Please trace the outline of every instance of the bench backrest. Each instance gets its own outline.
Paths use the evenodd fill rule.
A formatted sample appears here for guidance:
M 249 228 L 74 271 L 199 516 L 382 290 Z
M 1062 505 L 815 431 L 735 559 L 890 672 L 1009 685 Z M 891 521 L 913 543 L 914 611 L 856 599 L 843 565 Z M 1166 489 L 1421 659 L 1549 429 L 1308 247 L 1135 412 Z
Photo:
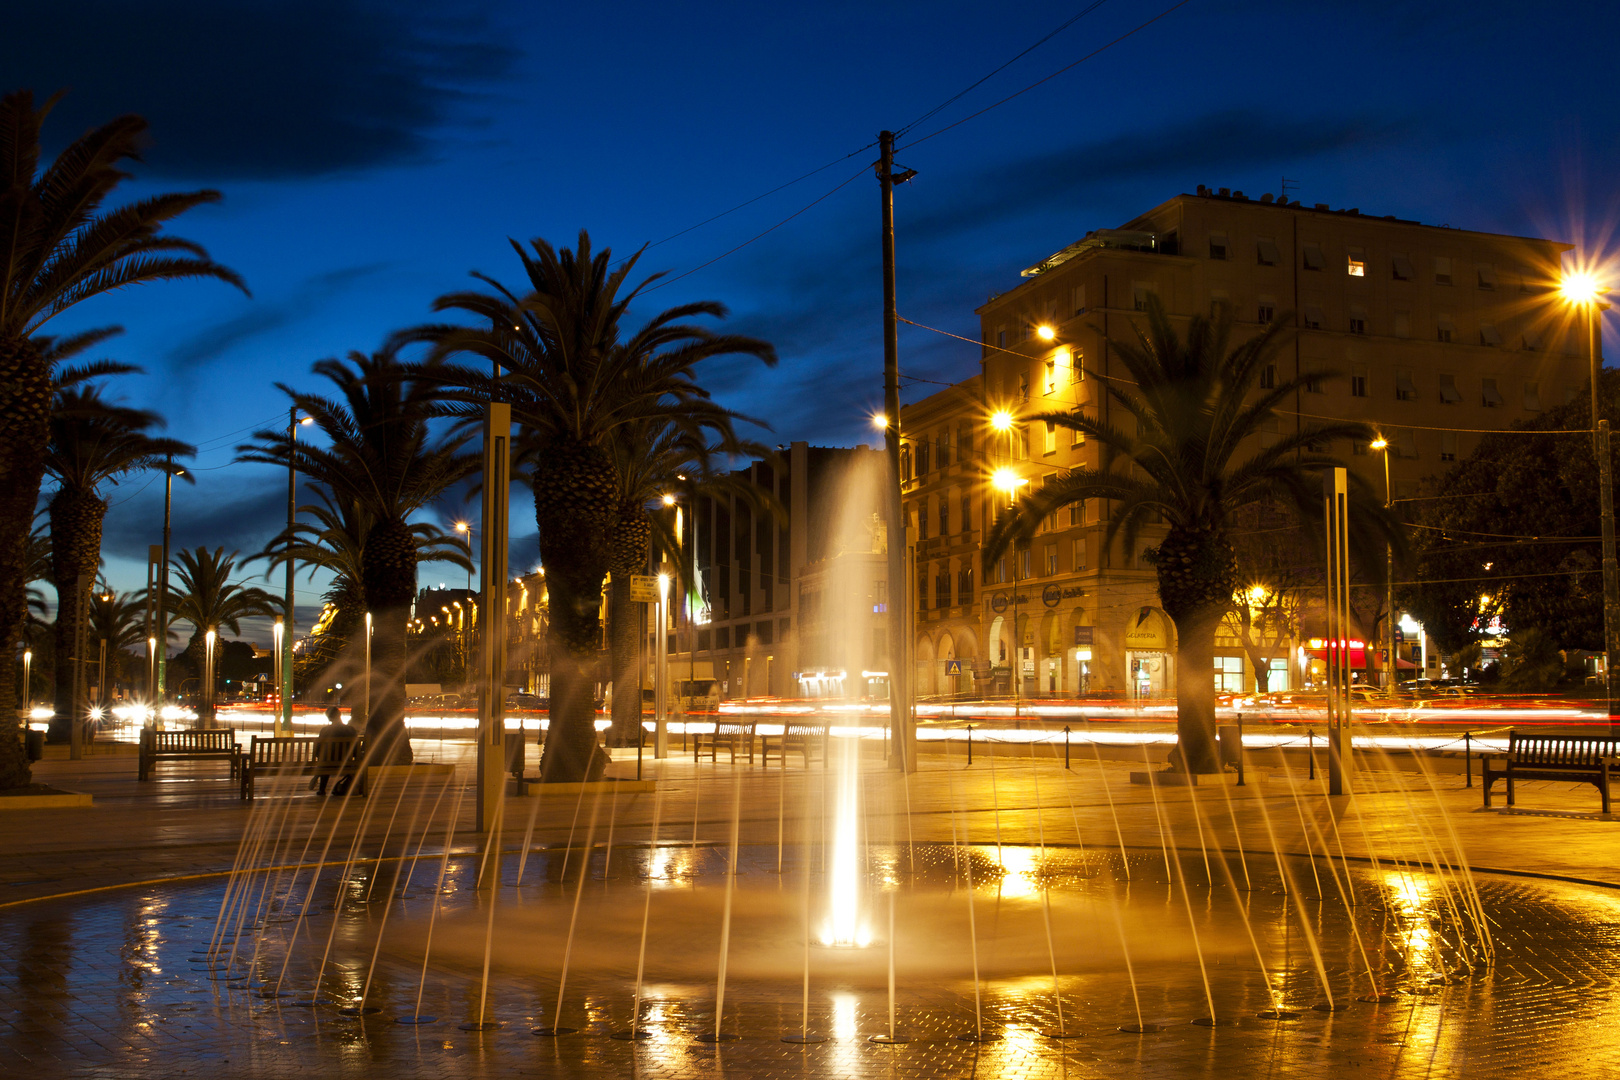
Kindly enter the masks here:
M 249 759 L 252 764 L 257 765 L 306 763 L 311 761 L 317 739 L 310 737 L 267 737 L 254 735 L 252 739 L 249 752 Z
M 236 746 L 235 732 L 231 730 L 185 731 L 149 731 L 150 746 L 157 751 L 215 750 L 228 751 Z
M 1597 766 L 1603 758 L 1620 756 L 1620 739 L 1585 736 L 1568 736 L 1541 734 L 1523 734 L 1515 731 L 1510 734 L 1509 756 L 1516 764 L 1530 766 Z

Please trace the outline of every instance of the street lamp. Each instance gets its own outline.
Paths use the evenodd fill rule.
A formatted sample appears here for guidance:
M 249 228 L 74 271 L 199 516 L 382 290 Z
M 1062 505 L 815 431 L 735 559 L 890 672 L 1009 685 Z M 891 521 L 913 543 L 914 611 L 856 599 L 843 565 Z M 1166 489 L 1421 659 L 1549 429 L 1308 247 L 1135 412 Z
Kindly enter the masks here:
M 1043 341 L 1050 342 L 1054 341 L 1057 335 L 1055 328 L 1048 324 L 1042 324 L 1037 326 L 1035 332 L 1037 337 Z
M 292 707 L 294 676 L 293 650 L 295 629 L 295 569 L 293 556 L 294 534 L 296 515 L 296 443 L 298 427 L 314 424 L 314 418 L 310 416 L 299 418 L 297 407 L 289 407 L 288 456 L 287 548 L 286 554 L 284 612 L 285 625 L 281 641 L 282 656 L 279 709 L 277 713 L 276 734 L 286 736 L 292 735 Z
M 463 535 L 467 553 L 468 565 L 467 592 L 472 592 L 472 563 L 471 540 L 474 529 L 470 523 L 465 521 L 457 521 L 454 526 L 455 531 Z
M 1015 702 L 1015 718 L 1019 710 L 1023 672 L 1023 642 L 1020 626 L 1019 561 L 1020 553 L 1015 542 L 1012 549 L 1013 571 L 1012 575 L 1013 589 L 1013 635 L 1015 644 L 1013 682 Z M 1018 488 L 1029 482 L 1011 468 L 1003 466 L 992 474 L 991 482 L 994 487 L 1007 493 L 1009 507 L 1013 506 Z
M 1398 673 L 1398 662 L 1395 649 L 1394 632 L 1393 579 L 1393 547 L 1386 542 L 1386 621 L 1385 634 L 1387 665 L 1386 672 L 1386 693 L 1390 696 L 1395 695 Z M 1385 509 L 1392 509 L 1390 470 L 1390 442 L 1380 433 L 1369 445 L 1369 449 L 1382 452 L 1386 493 Z
M 1620 621 L 1620 564 L 1616 560 L 1616 551 L 1609 422 L 1600 418 L 1601 312 L 1610 307 L 1600 299 L 1608 292 L 1589 272 L 1576 272 L 1565 277 L 1559 288 L 1566 304 L 1585 311 L 1588 337 L 1591 415 L 1594 432 L 1594 450 L 1598 463 L 1602 549 L 1604 648 L 1605 664 L 1604 679 L 1611 736 L 1620 733 L 1620 722 L 1617 718 L 1613 674 L 1618 650 L 1616 639 L 1617 625 Z

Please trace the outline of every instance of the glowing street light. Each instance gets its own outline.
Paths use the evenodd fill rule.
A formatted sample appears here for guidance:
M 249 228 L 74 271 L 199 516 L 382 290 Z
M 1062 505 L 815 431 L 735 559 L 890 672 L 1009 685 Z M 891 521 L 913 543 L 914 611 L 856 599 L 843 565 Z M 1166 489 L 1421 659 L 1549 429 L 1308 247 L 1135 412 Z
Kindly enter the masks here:
M 1006 491 L 1010 497 L 1016 493 L 1018 487 L 1029 482 L 1025 479 L 1021 478 L 1014 469 L 1004 467 L 996 470 L 992 475 L 992 485 L 998 489 Z
M 1011 412 L 1007 410 L 998 410 L 990 417 L 990 425 L 994 430 L 1002 432 L 1010 431 L 1013 426 L 1014 418 Z
M 1382 451 L 1388 448 L 1388 443 L 1386 439 L 1380 435 L 1376 439 L 1369 443 L 1369 448 L 1376 451 Z
M 888 420 L 886 415 L 882 412 L 877 412 L 872 414 L 871 421 L 872 427 L 877 430 L 885 430 L 888 425 Z
M 1036 327 L 1036 333 L 1037 337 L 1044 341 L 1050 342 L 1056 339 L 1056 332 L 1055 328 L 1048 324 L 1042 324 Z
M 455 531 L 463 535 L 468 560 L 467 581 L 467 591 L 472 592 L 472 565 L 471 538 L 474 530 L 470 523 L 465 521 L 459 521 L 454 524 Z
M 664 494 L 661 498 L 662 504 L 667 507 L 674 506 L 677 500 L 673 494 Z

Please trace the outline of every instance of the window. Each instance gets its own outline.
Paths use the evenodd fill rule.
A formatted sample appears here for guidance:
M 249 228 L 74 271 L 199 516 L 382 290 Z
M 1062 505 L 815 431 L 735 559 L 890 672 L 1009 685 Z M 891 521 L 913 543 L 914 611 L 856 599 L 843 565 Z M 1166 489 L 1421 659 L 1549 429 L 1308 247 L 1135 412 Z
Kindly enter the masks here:
M 1225 260 L 1229 258 L 1229 250 L 1227 233 L 1222 232 L 1209 234 L 1209 257 L 1214 260 Z
M 1455 325 L 1450 314 L 1440 313 L 1437 317 L 1437 340 L 1444 343 L 1449 343 L 1455 340 Z
M 755 624 L 755 634 L 760 644 L 765 645 L 773 644 L 773 625 L 769 620 Z
M 1452 462 L 1456 460 L 1458 438 L 1456 432 L 1441 432 L 1441 441 L 1440 460 L 1444 462 Z
M 1071 448 L 1084 445 L 1085 441 L 1085 433 L 1077 428 L 1070 428 L 1070 444 Z
M 943 430 L 936 436 L 936 443 L 938 455 L 938 467 L 942 469 L 947 468 L 951 463 L 951 455 L 950 434 L 948 430 Z
M 1353 248 L 1349 250 L 1347 261 L 1347 272 L 1349 276 L 1359 278 L 1365 277 L 1366 264 L 1364 250 L 1357 248 Z
M 1057 449 L 1057 428 L 1054 423 L 1047 421 L 1044 426 L 1044 454 L 1051 454 L 1055 453 Z
M 1415 459 L 1419 457 L 1415 433 L 1412 428 L 1401 428 L 1395 430 L 1393 444 L 1398 456 L 1404 458 Z
M 1462 400 L 1461 395 L 1457 388 L 1454 374 L 1440 374 L 1438 378 L 1441 401 L 1446 404 L 1460 404 Z
M 1482 404 L 1486 407 L 1499 407 L 1503 405 L 1504 401 L 1498 389 L 1496 378 L 1483 378 L 1482 383 Z
M 1321 329 L 1325 321 L 1322 307 L 1318 305 L 1306 304 L 1303 311 L 1303 325 L 1309 329 Z
M 1367 364 L 1353 364 L 1351 369 L 1350 382 L 1351 396 L 1364 398 L 1368 396 L 1367 388 L 1368 368 Z
M 912 468 L 911 451 L 909 447 L 902 446 L 901 453 L 901 471 L 902 479 L 909 480 L 912 478 Z
M 961 497 L 960 510 L 960 531 L 965 534 L 971 531 L 972 516 L 971 511 L 971 495 L 965 491 Z
M 1007 344 L 1007 332 L 1005 328 L 1001 327 L 996 330 L 995 337 L 995 343 L 997 347 L 1005 348 Z
M 1071 543 L 1071 568 L 1074 573 L 1087 569 L 1087 544 L 1085 538 L 1074 538 Z
M 951 582 L 948 573 L 943 571 L 935 575 L 935 607 L 943 609 L 951 606 Z
M 1045 545 L 1045 576 L 1052 576 L 1056 575 L 1058 571 L 1058 564 L 1057 545 L 1053 544 Z
M 1490 264 L 1479 264 L 1476 268 L 1477 287 L 1483 290 L 1496 290 L 1497 277 L 1494 265 Z
M 928 606 L 928 594 L 927 587 L 928 581 L 926 568 L 919 567 L 917 575 L 917 583 L 916 587 L 917 605 L 920 610 L 926 610 Z
M 1523 348 L 1530 351 L 1540 351 L 1542 347 L 1543 341 L 1540 331 L 1526 330 L 1522 336 L 1522 340 Z
M 938 505 L 938 522 L 939 526 L 938 535 L 942 537 L 948 536 L 950 532 L 949 525 L 949 499 L 941 495 Z
M 1081 315 L 1086 309 L 1086 288 L 1083 284 L 1070 289 L 1070 305 L 1071 315 Z
M 1032 554 L 1030 549 L 1026 547 L 1016 552 L 1018 574 L 1023 580 L 1031 577 L 1031 568 Z
M 1055 360 L 1049 360 L 1044 363 L 1044 395 L 1049 396 L 1056 392 L 1057 387 L 1056 364 Z
M 1501 334 L 1493 324 L 1482 323 L 1479 331 L 1481 344 L 1487 346 L 1500 346 L 1502 342 Z
M 930 442 L 926 439 L 916 443 L 916 452 L 917 474 L 919 478 L 927 474 L 929 470 L 930 448 Z
M 1401 253 L 1397 253 L 1392 256 L 1392 275 L 1395 280 L 1408 281 L 1414 280 L 1416 273 L 1408 255 Z
M 1075 348 L 1070 350 L 1069 380 L 1072 385 L 1084 381 L 1084 356 L 1082 350 Z
M 1366 307 L 1359 305 L 1352 305 L 1349 309 L 1349 333 L 1363 335 L 1367 333 L 1367 316 Z
M 1304 388 L 1307 393 L 1318 394 L 1323 393 L 1323 366 L 1321 361 L 1308 359 L 1303 361 Z
M 1146 311 L 1148 306 L 1148 298 L 1150 294 L 1156 293 L 1157 289 L 1156 284 L 1149 282 L 1133 282 L 1133 297 L 1134 309 L 1138 311 Z
M 1408 401 L 1417 400 L 1417 391 L 1413 378 L 1413 372 L 1409 369 L 1396 369 L 1396 396 L 1398 400 Z
M 1524 408 L 1529 411 L 1540 411 L 1542 407 L 1539 392 L 1539 384 L 1535 382 L 1524 382 Z
M 999 584 L 1007 582 L 1007 561 L 1005 555 L 997 559 L 995 570 L 995 583 Z
M 1275 319 L 1277 302 L 1275 296 L 1262 295 L 1258 298 L 1257 321 L 1263 325 L 1272 323 Z
M 1261 389 L 1270 389 L 1275 388 L 1276 382 L 1276 371 L 1275 364 L 1267 363 L 1260 374 L 1259 385 Z
M 1352 440 L 1351 445 L 1353 456 L 1366 456 L 1369 452 L 1370 447 L 1367 442 L 1360 440 Z
M 974 589 L 973 582 L 973 571 L 970 564 L 964 564 L 957 572 L 957 600 L 958 604 L 966 605 L 972 602 Z
M 1068 525 L 1072 527 L 1081 525 L 1083 522 L 1084 508 L 1084 500 L 1071 503 L 1067 506 Z
M 1214 683 L 1216 692 L 1242 693 L 1244 687 L 1244 663 L 1242 657 L 1232 656 L 1228 657 L 1216 656 L 1214 660 Z
M 1018 431 L 1018 444 L 1019 458 L 1026 461 L 1030 456 L 1030 433 L 1029 428 L 1026 424 Z
M 1436 256 L 1433 260 L 1434 266 L 1434 280 L 1437 285 L 1453 285 L 1451 259 L 1447 257 Z
M 1411 315 L 1409 310 L 1396 309 L 1393 313 L 1393 334 L 1399 338 L 1409 338 L 1411 334 Z
M 1030 378 L 1028 372 L 1021 372 L 1018 376 L 1018 396 L 1019 400 L 1028 402 L 1030 396 Z
M 1280 261 L 1280 254 L 1275 240 L 1267 237 L 1259 237 L 1256 242 L 1257 264 L 1265 266 L 1277 266 Z
M 1304 269 L 1309 270 L 1320 271 L 1325 268 L 1326 262 L 1320 245 L 1315 243 L 1306 243 L 1302 249 L 1302 264 Z
M 918 505 L 917 519 L 918 523 L 918 540 L 927 540 L 929 534 L 928 501 L 925 497 Z

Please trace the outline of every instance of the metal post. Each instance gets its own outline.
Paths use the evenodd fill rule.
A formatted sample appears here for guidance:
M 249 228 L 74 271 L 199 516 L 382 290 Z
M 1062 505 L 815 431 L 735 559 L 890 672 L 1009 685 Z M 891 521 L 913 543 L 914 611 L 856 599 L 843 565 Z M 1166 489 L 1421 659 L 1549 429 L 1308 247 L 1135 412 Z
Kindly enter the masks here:
M 1066 725 L 1064 729 L 1065 745 L 1065 770 L 1070 769 L 1070 727 Z
M 157 668 L 157 638 L 154 619 L 157 599 L 156 590 L 159 564 L 162 557 L 162 546 L 149 544 L 148 553 L 147 582 L 145 617 L 146 640 L 148 649 L 146 707 L 154 709 L 154 719 L 158 691 Z
M 478 693 L 480 730 L 477 760 L 477 827 L 493 844 L 503 802 L 505 765 L 504 688 L 507 654 L 507 630 L 504 618 L 487 617 L 481 643 Z M 482 497 L 481 583 L 485 613 L 503 611 L 508 559 L 511 409 L 509 403 L 486 404 Z
M 163 708 L 166 701 L 166 664 L 168 621 L 167 607 L 169 583 L 173 465 L 171 457 L 166 460 L 164 513 L 155 636 L 157 640 L 156 683 L 157 690 L 154 705 L 154 726 L 160 731 L 163 727 Z
M 1620 642 L 1616 639 L 1620 630 L 1620 567 L 1616 558 L 1616 532 L 1612 480 L 1611 435 L 1609 421 L 1605 419 L 1598 424 L 1600 501 L 1604 612 L 1605 680 L 1608 720 L 1611 738 L 1620 735 L 1620 717 L 1617 712 L 1617 698 L 1613 675 L 1620 652 Z
M 668 757 L 668 720 L 669 706 L 668 683 L 668 599 L 670 580 L 668 574 L 659 574 L 659 598 L 656 605 L 654 690 L 655 694 L 655 758 Z M 683 724 L 683 751 L 686 744 L 684 733 L 689 725 Z
M 292 406 L 289 410 L 289 437 L 287 523 L 287 544 L 285 574 L 281 677 L 277 732 L 277 736 L 290 736 L 292 732 L 292 715 L 294 683 L 294 663 L 293 648 L 295 632 L 295 583 L 294 562 L 292 556 L 296 515 L 296 454 L 297 409 Z
M 1350 682 L 1349 659 L 1349 562 L 1347 513 L 1348 491 L 1347 472 L 1343 467 L 1324 471 L 1324 488 L 1328 582 L 1327 587 L 1327 676 L 1329 795 L 1349 795 Z
M 1466 787 L 1473 787 L 1473 781 L 1471 763 L 1471 732 L 1465 731 L 1464 737 L 1465 747 L 1465 765 Z
M 1386 544 L 1386 625 L 1385 629 L 1386 647 L 1386 694 L 1391 697 L 1395 694 L 1398 677 L 1398 663 L 1395 644 L 1395 622 L 1393 598 L 1394 561 L 1392 544 Z M 1393 501 L 1390 474 L 1390 446 L 1386 437 L 1383 451 L 1386 494 L 1385 510 L 1392 510 Z
M 1244 754 L 1243 749 L 1243 724 L 1242 713 L 1238 712 L 1237 717 L 1238 742 L 1237 749 L 1237 766 L 1238 778 L 1235 785 L 1239 787 L 1246 786 Z
M 364 713 L 366 726 L 368 726 L 371 715 L 371 688 L 370 683 L 372 671 L 371 656 L 373 625 L 373 614 L 368 610 L 365 614 L 365 625 L 366 629 L 365 648 Z
M 273 625 L 273 684 L 275 688 L 276 700 L 275 708 L 271 720 L 271 731 L 273 736 L 279 736 L 281 731 L 280 716 L 282 688 L 282 677 L 283 659 L 282 644 L 285 631 L 282 618 L 277 616 Z
M 1315 769 L 1314 748 L 1314 730 L 1308 728 L 1307 732 L 1308 742 L 1308 779 L 1314 781 L 1316 777 Z
M 881 194 L 881 232 L 883 291 L 885 447 L 889 473 L 886 504 L 888 537 L 887 572 L 889 579 L 887 621 L 888 625 L 890 726 L 894 733 L 890 762 L 892 767 L 909 772 L 916 770 L 914 718 L 910 699 L 910 637 L 906 625 L 906 521 L 901 484 L 900 459 L 901 444 L 893 187 L 896 180 L 910 179 L 910 170 L 897 174 L 894 169 L 894 133 L 885 130 L 879 134 L 880 160 L 876 168 Z
M 967 727 L 967 764 L 971 766 L 973 757 L 973 748 L 972 735 L 973 727 L 970 723 Z

